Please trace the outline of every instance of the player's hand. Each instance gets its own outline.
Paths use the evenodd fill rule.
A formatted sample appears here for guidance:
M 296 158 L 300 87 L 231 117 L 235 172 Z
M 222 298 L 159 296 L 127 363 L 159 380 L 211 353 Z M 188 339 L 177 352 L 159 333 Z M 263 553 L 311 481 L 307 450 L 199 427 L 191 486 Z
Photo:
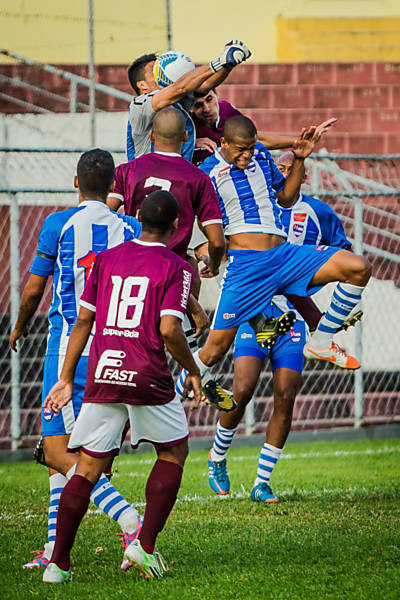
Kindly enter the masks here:
M 210 265 L 210 258 L 208 255 L 200 254 L 199 259 L 203 262 L 205 266 L 199 270 L 199 274 L 201 278 L 212 278 L 218 275 L 219 271 L 219 267 L 215 270 L 214 271 Z
M 315 144 L 320 140 L 321 136 L 329 130 L 331 126 L 335 124 L 337 122 L 337 118 L 333 117 L 325 121 L 316 127 L 313 139 L 314 144 Z
M 27 337 L 28 333 L 28 329 L 26 325 L 26 327 L 22 329 L 15 327 L 14 328 L 10 336 L 9 342 L 10 346 L 14 352 L 18 351 L 16 344 L 17 341 L 22 337 Z
M 311 127 L 302 129 L 299 136 L 295 141 L 293 145 L 292 150 L 296 158 L 304 159 L 311 154 L 314 148 L 314 143 L 313 138 L 315 134 L 316 129 L 315 125 Z
M 194 409 L 198 407 L 203 397 L 201 389 L 201 379 L 200 374 L 192 375 L 188 373 L 185 380 L 183 394 L 186 398 L 189 394 L 189 390 L 191 390 L 190 397 L 193 397 L 193 403 L 191 408 Z
M 44 402 L 44 407 L 54 412 L 56 416 L 68 402 L 72 399 L 73 383 L 68 381 L 65 381 L 60 379 L 51 389 L 46 398 Z
M 207 315 L 199 304 L 195 311 L 192 310 L 191 313 L 193 319 L 196 327 L 196 330 L 192 337 L 196 338 L 199 337 L 209 326 L 209 319 Z
M 210 63 L 210 67 L 215 73 L 223 68 L 232 68 L 243 62 L 251 56 L 251 52 L 244 43 L 239 40 L 232 40 L 226 44 L 223 52 L 220 56 L 214 59 Z
M 210 138 L 205 137 L 203 138 L 197 138 L 196 140 L 195 149 L 204 149 L 213 153 L 214 153 L 217 148 L 217 145 L 215 141 L 210 139 Z

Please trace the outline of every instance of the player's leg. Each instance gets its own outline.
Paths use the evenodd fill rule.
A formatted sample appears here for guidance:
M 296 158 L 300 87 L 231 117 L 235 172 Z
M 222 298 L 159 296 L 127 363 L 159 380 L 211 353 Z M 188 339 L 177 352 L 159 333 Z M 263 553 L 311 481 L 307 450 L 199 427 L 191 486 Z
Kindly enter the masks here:
M 289 434 L 291 426 L 294 402 L 301 383 L 301 372 L 304 360 L 301 354 L 288 355 L 281 364 L 291 365 L 293 368 L 281 367 L 274 369 L 274 408 L 266 433 L 266 441 L 261 449 L 257 469 L 257 473 L 251 493 L 251 499 L 256 502 L 269 503 L 279 502 L 278 498 L 272 491 L 269 484 L 272 473 L 282 453 L 283 448 Z
M 70 576 L 70 553 L 78 527 L 87 509 L 91 495 L 102 474 L 110 466 L 110 458 L 118 453 L 120 446 L 123 432 L 128 416 L 127 408 L 122 404 L 84 404 L 81 409 L 71 435 L 68 446 L 70 450 L 80 449 L 79 458 L 74 471 L 62 492 L 57 520 L 56 539 L 51 561 L 44 574 L 43 581 L 53 583 L 60 583 Z
M 214 439 L 208 458 L 208 478 L 211 489 L 216 493 L 220 495 L 228 494 L 230 489 L 230 482 L 227 470 L 227 462 L 226 457 L 240 422 L 244 414 L 246 407 L 253 395 L 261 370 L 264 361 L 266 350 L 258 349 L 260 356 L 255 356 L 253 348 L 249 348 L 246 356 L 246 347 L 241 347 L 239 357 L 235 353 L 234 368 L 234 382 L 233 387 L 234 395 L 237 406 L 233 411 L 226 413 L 221 412 L 217 426 L 217 430 Z M 247 329 L 251 330 L 250 326 L 246 324 Z M 243 330 L 241 326 L 239 333 Z M 254 338 L 255 345 L 258 345 Z
M 344 250 L 340 250 L 332 256 L 315 274 L 310 283 L 311 286 L 319 286 L 334 281 L 339 281 L 334 291 L 328 309 L 320 321 L 316 330 L 304 349 L 305 357 L 320 360 L 327 360 L 343 368 L 354 369 L 359 367 L 359 361 L 353 357 L 347 356 L 333 341 L 333 336 L 348 318 L 353 309 L 360 303 L 363 291 L 371 275 L 371 269 L 367 262 L 361 257 Z
M 181 482 L 183 467 L 188 451 L 188 426 L 186 416 L 179 397 L 175 396 L 171 402 L 160 406 L 129 406 L 132 446 L 136 447 L 141 440 L 147 440 L 152 442 L 157 452 L 157 458 L 146 484 L 146 507 L 142 527 L 137 539 L 125 550 L 124 558 L 148 577 L 161 577 L 166 566 L 161 556 L 154 551 L 156 540 L 159 533 L 163 528 L 174 505 Z
M 43 576 L 43 581 L 49 583 L 63 583 L 71 579 L 71 568 L 70 553 L 75 539 L 76 533 L 88 507 L 92 491 L 102 473 L 109 464 L 109 457 L 96 457 L 90 456 L 81 451 L 75 473 L 66 484 L 61 494 L 57 523 L 56 538 L 52 556 Z

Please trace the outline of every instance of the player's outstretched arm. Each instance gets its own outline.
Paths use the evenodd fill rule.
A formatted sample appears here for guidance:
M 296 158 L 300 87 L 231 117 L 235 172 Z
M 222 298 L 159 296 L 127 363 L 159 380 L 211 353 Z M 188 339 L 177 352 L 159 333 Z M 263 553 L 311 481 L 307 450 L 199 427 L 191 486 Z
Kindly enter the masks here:
M 72 398 L 72 394 L 73 382 L 77 365 L 89 337 L 95 318 L 95 313 L 87 308 L 81 306 L 77 319 L 72 330 L 68 344 L 65 358 L 59 381 L 53 386 L 46 398 L 44 404 L 46 406 L 57 415 L 61 410 Z
M 197 407 L 202 399 L 200 371 L 194 360 L 190 350 L 185 336 L 183 332 L 180 319 L 172 315 L 164 315 L 160 321 L 160 331 L 166 346 L 172 356 L 182 367 L 188 371 L 188 375 L 185 382 L 184 395 L 186 395 L 190 386 L 194 394 L 194 402 L 193 407 Z
M 30 274 L 28 281 L 24 289 L 22 296 L 17 320 L 10 336 L 9 342 L 13 351 L 17 352 L 16 342 L 22 337 L 27 337 L 29 322 L 37 309 L 43 296 L 47 280 L 47 276 L 41 276 L 34 274 Z
M 270 134 L 266 132 L 257 132 L 257 139 L 269 150 L 276 150 L 290 148 L 292 147 L 296 139 L 297 138 L 289 137 L 277 136 Z
M 197 90 L 202 96 L 221 83 L 229 73 L 232 68 L 247 59 L 251 54 L 247 47 L 241 42 L 237 40 L 233 40 L 225 45 L 223 53 L 218 57 L 212 60 L 209 64 L 198 67 L 182 76 L 174 83 L 162 89 L 152 96 L 152 107 L 156 112 L 182 99 L 183 97 Z M 202 87 L 206 81 L 206 85 Z
M 291 171 L 286 180 L 283 190 L 277 193 L 278 203 L 287 208 L 291 206 L 297 198 L 304 176 L 304 159 L 312 153 L 314 146 L 313 136 L 317 127 L 313 126 L 307 129 L 303 128 L 299 136 L 295 141 L 292 149 L 295 157 Z

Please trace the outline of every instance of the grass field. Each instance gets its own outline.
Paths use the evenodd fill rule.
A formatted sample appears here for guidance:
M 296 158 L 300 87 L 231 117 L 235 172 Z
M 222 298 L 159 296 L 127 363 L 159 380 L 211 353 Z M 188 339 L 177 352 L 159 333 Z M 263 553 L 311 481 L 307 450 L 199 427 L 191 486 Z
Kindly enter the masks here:
M 45 469 L 32 463 L 0 464 L 1 543 L 0 570 L 0 600 L 50 599 L 99 600 L 126 599 L 261 600 L 326 599 L 366 599 L 393 600 L 400 597 L 400 439 L 379 441 L 333 442 L 289 445 L 273 476 L 273 488 L 283 500 L 279 505 L 260 505 L 252 503 L 248 496 L 255 472 L 258 452 L 256 448 L 232 448 L 228 464 L 232 485 L 232 494 L 224 499 L 211 494 L 206 477 L 207 452 L 203 451 L 192 452 L 187 463 L 178 501 L 166 527 L 159 538 L 158 547 L 169 564 L 170 570 L 162 580 L 145 581 L 133 570 L 125 574 L 119 570 L 122 550 L 116 524 L 103 515 L 92 512 L 86 516 L 78 533 L 73 555 L 74 582 L 67 586 L 45 586 L 41 580 L 43 570 L 23 571 L 20 566 L 29 559 L 29 550 L 42 548 L 47 535 L 47 475 Z M 125 496 L 143 506 L 145 482 L 153 461 L 153 454 L 122 455 L 116 462 L 118 472 L 113 481 Z

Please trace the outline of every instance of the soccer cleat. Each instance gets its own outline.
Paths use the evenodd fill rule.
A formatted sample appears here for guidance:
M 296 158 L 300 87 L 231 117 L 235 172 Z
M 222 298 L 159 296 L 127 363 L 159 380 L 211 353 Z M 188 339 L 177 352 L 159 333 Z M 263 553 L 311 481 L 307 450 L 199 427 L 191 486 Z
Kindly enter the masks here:
M 35 553 L 38 555 L 35 557 L 30 561 L 22 566 L 23 569 L 29 569 L 34 568 L 47 567 L 49 564 L 49 559 L 45 558 L 45 550 L 42 551 L 36 550 L 32 551 L 31 552 L 31 553 Z
M 33 455 L 34 460 L 39 464 L 46 466 L 45 456 L 44 449 L 44 439 L 45 438 L 41 437 L 38 442 L 35 448 Z
M 259 345 L 265 348 L 271 348 L 279 337 L 289 332 L 292 328 L 296 320 L 296 316 L 294 311 L 289 311 L 276 318 L 272 317 L 265 320 L 261 330 L 255 332 L 256 339 Z
M 162 556 L 157 552 L 150 554 L 145 551 L 142 547 L 139 539 L 135 539 L 126 549 L 124 555 L 124 560 L 128 561 L 130 565 L 136 568 L 147 578 L 163 578 L 163 573 L 169 570 Z
M 357 370 L 360 366 L 360 362 L 354 357 L 348 354 L 339 346 L 333 341 L 330 347 L 321 349 L 312 346 L 312 337 L 305 345 L 303 351 L 304 356 L 308 359 L 325 361 L 333 364 L 338 367 L 349 370 Z
M 211 458 L 211 449 L 208 456 L 208 476 L 209 484 L 212 490 L 219 495 L 227 495 L 230 490 L 230 482 L 229 477 L 227 471 L 227 467 L 226 458 L 221 461 L 213 461 Z
M 265 503 L 278 503 L 279 501 L 278 497 L 273 493 L 268 483 L 266 482 L 261 482 L 256 485 L 253 488 L 250 495 L 252 501 L 256 502 Z
M 363 316 L 363 311 L 359 310 L 358 311 L 354 313 L 350 313 L 350 314 L 340 327 L 339 327 L 337 331 L 347 330 L 350 326 L 355 326 L 357 322 L 361 320 Z
M 235 409 L 237 405 L 232 394 L 224 389 L 215 381 L 215 380 L 211 379 L 202 385 L 202 392 L 206 400 L 204 401 L 207 403 L 222 411 L 229 412 Z
M 61 569 L 54 563 L 49 563 L 44 572 L 43 577 L 43 582 L 48 583 L 69 583 L 72 579 L 72 575 L 70 570 L 65 571 Z
M 116 535 L 121 537 L 124 551 L 135 539 L 137 539 L 140 533 L 143 523 L 143 516 L 138 514 L 139 523 L 138 528 L 132 533 L 124 532 L 126 533 L 117 533 Z M 130 564 L 128 560 L 123 559 L 121 566 L 121 570 L 126 571 L 130 568 Z

